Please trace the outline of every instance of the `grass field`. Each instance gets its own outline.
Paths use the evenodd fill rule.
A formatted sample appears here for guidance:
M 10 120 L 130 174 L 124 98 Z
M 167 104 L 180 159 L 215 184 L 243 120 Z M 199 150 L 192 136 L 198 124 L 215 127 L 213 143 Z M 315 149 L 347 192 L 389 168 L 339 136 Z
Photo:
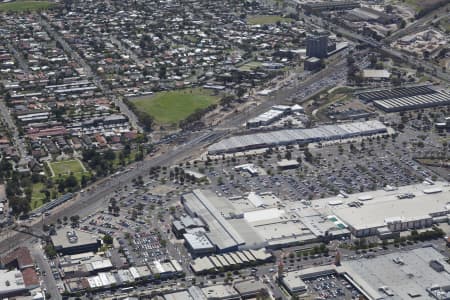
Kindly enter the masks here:
M 274 15 L 255 15 L 253 16 L 249 16 L 247 20 L 248 24 L 255 25 L 265 25 L 274 24 L 279 21 L 282 22 L 290 22 L 293 20 L 292 19 Z
M 30 204 L 32 210 L 33 210 L 41 206 L 42 206 L 43 202 L 45 198 L 45 194 L 41 192 L 45 187 L 43 183 L 39 182 L 34 184 L 33 184 L 31 201 Z
M 81 178 L 82 174 L 86 172 L 84 168 L 79 160 L 68 160 L 64 161 L 52 162 L 48 164 L 56 177 L 62 176 L 66 176 L 72 173 L 76 176 L 78 180 Z
M 177 90 L 165 92 L 161 92 L 149 97 L 142 97 L 132 100 L 132 101 L 140 111 L 144 112 L 152 116 L 157 123 L 162 124 L 176 124 L 186 118 L 198 109 L 203 109 L 219 101 L 219 97 L 212 94 L 214 92 L 198 88 L 190 89 Z
M 47 1 L 14 1 L 16 2 L 0 3 L 0 12 L 15 12 L 34 11 L 46 9 L 50 8 L 56 5 L 55 3 Z
M 239 70 L 244 71 L 251 71 L 262 65 L 262 63 L 256 61 L 252 61 L 250 62 L 245 64 L 240 67 L 239 66 Z

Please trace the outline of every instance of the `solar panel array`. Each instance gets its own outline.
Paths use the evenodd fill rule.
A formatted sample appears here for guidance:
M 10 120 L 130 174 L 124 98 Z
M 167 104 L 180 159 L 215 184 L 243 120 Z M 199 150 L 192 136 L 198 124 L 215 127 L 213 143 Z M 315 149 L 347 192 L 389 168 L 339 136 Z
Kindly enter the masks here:
M 208 153 L 213 154 L 242 151 L 247 150 L 299 143 L 306 143 L 349 138 L 357 136 L 374 134 L 387 132 L 386 126 L 376 120 L 370 120 L 372 121 L 357 122 L 334 125 L 326 125 L 314 128 L 306 129 L 287 129 L 269 132 L 230 137 L 212 145 L 208 149 Z
M 380 100 L 374 101 L 374 105 L 379 108 L 387 112 L 392 112 L 424 108 L 445 105 L 450 105 L 450 92 L 439 92 L 434 94 L 414 96 L 410 97 L 396 98 L 397 99 Z
M 377 100 L 392 99 L 397 98 L 414 96 L 421 95 L 426 95 L 436 93 L 436 91 L 427 86 L 417 86 L 415 87 L 399 88 L 382 90 L 369 92 L 360 93 L 359 96 L 360 100 L 369 102 Z

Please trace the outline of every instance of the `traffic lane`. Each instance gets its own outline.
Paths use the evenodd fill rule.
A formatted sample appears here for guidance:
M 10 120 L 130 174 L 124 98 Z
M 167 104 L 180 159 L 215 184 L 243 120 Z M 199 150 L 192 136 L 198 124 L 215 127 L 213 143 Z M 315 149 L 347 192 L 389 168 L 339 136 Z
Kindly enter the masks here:
M 32 255 L 36 264 L 39 268 L 41 273 L 41 277 L 43 280 L 48 293 L 51 295 L 51 299 L 62 299 L 58 289 L 57 285 L 53 276 L 51 268 L 48 262 L 43 255 L 43 250 L 40 245 L 40 243 L 36 243 L 31 249 Z

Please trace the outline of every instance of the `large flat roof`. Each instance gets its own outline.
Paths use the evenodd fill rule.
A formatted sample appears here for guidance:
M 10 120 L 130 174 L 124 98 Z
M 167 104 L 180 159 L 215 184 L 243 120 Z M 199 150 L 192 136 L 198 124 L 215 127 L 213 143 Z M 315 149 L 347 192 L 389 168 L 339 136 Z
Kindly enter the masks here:
M 436 260 L 445 264 L 445 257 L 431 247 L 420 248 L 405 252 L 398 252 L 377 256 L 375 258 L 343 261 L 342 263 L 346 273 L 356 280 L 361 287 L 368 286 L 373 291 L 377 291 L 378 295 L 373 295 L 374 299 L 383 296 L 387 296 L 380 288 L 384 288 L 394 295 L 388 299 L 411 299 L 413 294 L 415 299 L 429 299 L 431 298 L 426 289 L 435 286 L 444 287 L 450 285 L 450 275 L 447 271 L 437 272 L 429 266 L 430 260 Z M 398 264 L 393 261 L 400 257 L 404 264 Z
M 399 219 L 403 222 L 412 221 L 432 216 L 439 213 L 448 212 L 450 208 L 448 204 L 450 201 L 450 187 L 448 183 L 438 182 L 431 187 L 425 184 L 419 184 L 400 187 L 396 190 L 392 191 L 379 190 L 375 191 L 353 194 L 346 198 L 333 197 L 333 200 L 339 199 L 342 200 L 342 204 L 332 206 L 325 203 L 332 201 L 329 198 L 325 199 L 321 199 L 322 211 L 328 211 L 333 213 L 349 225 L 356 229 L 372 228 L 385 226 L 387 220 Z M 347 204 L 355 201 L 359 201 L 364 204 L 360 207 L 349 207 Z M 414 198 L 399 199 L 398 196 L 406 194 L 406 193 L 413 194 Z M 442 192 L 435 193 L 425 193 L 433 190 Z
M 55 233 L 57 234 L 51 237 L 52 241 L 55 247 L 60 247 L 67 248 L 76 246 L 89 244 L 96 243 L 98 238 L 97 236 L 80 230 L 68 228 L 62 228 Z M 67 234 L 69 232 L 74 232 L 76 236 L 76 239 L 72 239 L 70 242 Z
M 290 292 L 295 292 L 305 290 L 306 292 L 307 287 L 306 285 L 301 278 L 301 271 L 291 271 L 293 272 L 288 272 L 284 274 L 283 275 L 282 281 L 283 283 Z
M 198 216 L 205 222 L 208 224 L 209 232 L 206 234 L 209 240 L 213 243 L 220 249 L 225 249 L 235 247 L 239 245 L 243 245 L 245 242 L 232 226 L 230 226 L 226 219 L 222 215 L 217 208 L 212 202 L 218 203 L 215 199 L 217 196 L 210 191 L 195 190 L 190 193 L 183 195 L 185 201 L 185 205 L 189 207 L 191 211 L 195 211 Z
M 210 299 L 222 299 L 235 298 L 239 298 L 239 296 L 238 292 L 228 285 L 223 285 L 220 284 L 216 285 L 210 286 L 203 288 L 202 287 L 202 291 L 207 298 Z
M 23 277 L 21 272 L 17 270 L 11 270 L 13 271 L 5 270 L 0 270 L 0 295 L 17 291 L 25 290 L 26 289 Z

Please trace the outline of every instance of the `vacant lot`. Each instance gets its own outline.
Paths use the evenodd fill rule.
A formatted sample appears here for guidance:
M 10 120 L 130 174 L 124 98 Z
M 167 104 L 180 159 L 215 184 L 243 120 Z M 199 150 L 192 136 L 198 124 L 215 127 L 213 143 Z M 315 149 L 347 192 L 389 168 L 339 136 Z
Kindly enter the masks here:
M 79 179 L 84 172 L 86 172 L 85 168 L 84 167 L 79 160 L 68 160 L 64 161 L 53 162 L 49 163 L 49 165 L 55 177 L 71 175 L 70 174 L 72 173 Z
M 134 99 L 132 101 L 140 111 L 144 112 L 152 116 L 157 123 L 164 124 L 177 124 L 186 118 L 198 109 L 203 109 L 219 101 L 219 96 L 214 96 L 212 91 L 201 89 L 184 89 L 182 90 L 178 90 L 158 93 L 149 97 L 142 97 Z
M 0 13 L 1 11 L 12 12 L 16 12 L 33 11 L 47 9 L 52 7 L 56 5 L 57 4 L 47 1 L 16 1 L 14 2 L 4 3 L 0 3 Z
M 274 24 L 278 22 L 278 21 L 283 22 L 290 22 L 293 20 L 292 19 L 279 16 L 275 15 L 255 15 L 253 16 L 249 16 L 247 20 L 248 24 L 255 25 L 263 25 Z

